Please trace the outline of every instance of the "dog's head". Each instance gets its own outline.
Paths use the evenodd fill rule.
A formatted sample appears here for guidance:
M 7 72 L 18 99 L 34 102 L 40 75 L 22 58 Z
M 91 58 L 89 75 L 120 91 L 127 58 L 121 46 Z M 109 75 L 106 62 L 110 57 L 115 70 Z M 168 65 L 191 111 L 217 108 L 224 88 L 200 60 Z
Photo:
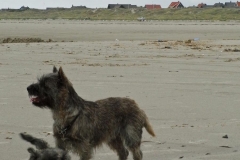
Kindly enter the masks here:
M 53 72 L 48 74 L 46 74 L 39 78 L 37 83 L 34 83 L 27 87 L 27 90 L 31 101 L 33 105 L 43 108 L 45 107 L 52 108 L 55 106 L 56 106 L 56 102 L 59 102 L 59 99 L 63 98 L 61 96 L 68 94 L 68 90 L 69 86 L 72 86 L 65 75 L 61 67 L 60 67 L 58 71 L 57 69 L 54 65 L 53 70 Z

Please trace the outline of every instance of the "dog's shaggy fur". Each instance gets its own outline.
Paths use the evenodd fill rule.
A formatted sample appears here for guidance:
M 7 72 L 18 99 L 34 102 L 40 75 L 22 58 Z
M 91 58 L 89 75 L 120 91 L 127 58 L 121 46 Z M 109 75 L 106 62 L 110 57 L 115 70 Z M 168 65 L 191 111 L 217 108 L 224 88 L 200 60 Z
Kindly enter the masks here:
M 53 148 L 49 147 L 48 143 L 45 141 L 41 139 L 36 138 L 30 135 L 22 133 L 20 133 L 20 137 L 25 140 L 36 146 L 36 148 L 39 150 L 36 150 L 32 148 L 28 148 L 28 152 L 30 153 L 30 157 L 29 160 L 71 160 L 70 156 L 68 155 L 67 151 L 57 148 Z
M 45 75 L 38 79 L 38 82 L 27 87 L 28 92 L 33 105 L 43 108 L 48 107 L 52 112 L 54 121 L 53 128 L 56 143 L 59 148 L 70 150 L 78 154 L 81 158 L 81 160 L 88 160 L 92 158 L 93 149 L 99 146 L 103 143 L 106 143 L 112 150 L 116 151 L 119 157 L 119 160 L 126 160 L 129 154 L 128 150 L 132 152 L 134 160 L 142 160 L 142 153 L 140 149 L 142 134 L 142 129 L 144 126 L 150 135 L 155 136 L 154 132 L 145 113 L 137 105 L 134 100 L 127 98 L 109 98 L 98 100 L 94 102 L 83 100 L 74 90 L 73 86 L 65 75 L 61 67 L 57 70 L 54 66 L 53 72 Z

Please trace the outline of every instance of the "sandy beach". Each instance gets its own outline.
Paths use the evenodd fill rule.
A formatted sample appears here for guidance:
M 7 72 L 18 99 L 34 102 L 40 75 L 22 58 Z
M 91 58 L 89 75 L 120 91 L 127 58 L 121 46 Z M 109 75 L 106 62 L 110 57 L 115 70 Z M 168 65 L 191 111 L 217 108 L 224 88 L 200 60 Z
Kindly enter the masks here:
M 19 132 L 26 132 L 36 137 L 43 138 L 53 145 L 52 126 L 53 122 L 50 110 L 37 108 L 31 105 L 27 92 L 26 87 L 37 80 L 42 74 L 51 72 L 53 65 L 61 66 L 79 95 L 85 99 L 93 101 L 108 97 L 129 97 L 135 100 L 148 116 L 157 136 L 153 139 L 144 129 L 141 147 L 145 160 L 175 160 L 179 159 L 198 160 L 238 160 L 240 156 L 240 56 L 240 37 L 239 32 L 240 22 L 180 21 L 159 21 L 137 22 L 115 21 L 84 21 L 62 20 L 0 20 L 0 40 L 7 38 L 40 38 L 52 42 L 30 43 L 0 43 L 0 154 L 1 160 L 26 160 L 30 157 L 26 149 L 32 145 L 20 139 Z M 93 160 L 118 160 L 117 154 L 104 145 L 102 148 L 97 149 Z M 77 156 L 71 154 L 73 160 L 78 160 Z M 223 138 L 226 134 L 229 138 Z

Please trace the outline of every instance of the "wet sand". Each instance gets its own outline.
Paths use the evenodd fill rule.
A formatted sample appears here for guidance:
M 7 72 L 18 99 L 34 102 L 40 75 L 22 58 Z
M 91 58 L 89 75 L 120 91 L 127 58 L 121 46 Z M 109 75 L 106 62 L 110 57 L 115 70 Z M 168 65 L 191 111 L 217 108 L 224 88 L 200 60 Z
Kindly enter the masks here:
M 47 41 L 51 38 L 52 42 L 38 43 L 0 43 L 0 154 L 2 160 L 16 159 L 27 160 L 29 156 L 27 149 L 31 145 L 20 139 L 17 133 L 24 132 L 46 139 L 53 146 L 52 127 L 53 121 L 49 110 L 36 108 L 30 104 L 26 89 L 29 84 L 36 82 L 36 78 L 45 73 L 51 72 L 53 65 L 61 66 L 77 91 L 82 98 L 93 101 L 108 97 L 129 97 L 134 99 L 147 114 L 154 129 L 157 137 L 153 138 L 144 131 L 141 147 L 144 155 L 144 159 L 155 160 L 162 159 L 166 160 L 183 159 L 196 160 L 200 159 L 213 160 L 240 159 L 240 109 L 239 105 L 240 87 L 240 49 L 239 22 L 199 22 L 195 21 L 187 22 L 181 21 L 159 22 L 154 21 L 150 22 L 88 21 L 46 20 L 36 20 L 18 21 L 0 20 L 0 39 L 9 38 L 40 38 Z M 97 149 L 93 159 L 101 159 L 118 160 L 116 154 L 106 147 Z M 77 156 L 72 155 L 72 160 L 78 160 Z M 228 134 L 228 139 L 222 137 Z

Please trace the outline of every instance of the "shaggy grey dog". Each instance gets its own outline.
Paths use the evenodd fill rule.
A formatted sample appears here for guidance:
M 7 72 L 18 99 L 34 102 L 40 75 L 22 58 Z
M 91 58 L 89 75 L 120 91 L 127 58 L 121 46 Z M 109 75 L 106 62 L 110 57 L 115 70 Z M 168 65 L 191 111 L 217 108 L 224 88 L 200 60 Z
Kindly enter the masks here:
M 60 66 L 59 71 L 55 66 L 52 73 L 46 74 L 39 78 L 37 83 L 31 84 L 27 88 L 30 99 L 33 105 L 42 108 L 49 108 L 52 113 L 54 121 L 53 127 L 53 131 L 57 147 L 77 153 L 81 158 L 81 160 L 87 160 L 91 159 L 94 149 L 100 146 L 104 143 L 108 145 L 113 150 L 118 154 L 120 160 L 126 160 L 130 151 L 132 154 L 134 160 L 142 160 L 142 152 L 140 148 L 143 129 L 144 127 L 150 135 L 155 136 L 154 132 L 144 111 L 140 109 L 136 102 L 132 99 L 121 97 L 113 97 L 102 99 L 95 101 L 86 101 L 77 94 L 73 86 L 64 73 Z
M 53 148 L 49 147 L 48 143 L 45 141 L 44 140 L 33 137 L 30 135 L 22 133 L 20 133 L 20 137 L 25 140 L 36 146 L 37 150 L 36 150 L 32 148 L 28 148 L 28 152 L 30 153 L 30 157 L 29 160 L 71 160 L 70 155 L 69 157 L 68 152 L 58 148 Z

